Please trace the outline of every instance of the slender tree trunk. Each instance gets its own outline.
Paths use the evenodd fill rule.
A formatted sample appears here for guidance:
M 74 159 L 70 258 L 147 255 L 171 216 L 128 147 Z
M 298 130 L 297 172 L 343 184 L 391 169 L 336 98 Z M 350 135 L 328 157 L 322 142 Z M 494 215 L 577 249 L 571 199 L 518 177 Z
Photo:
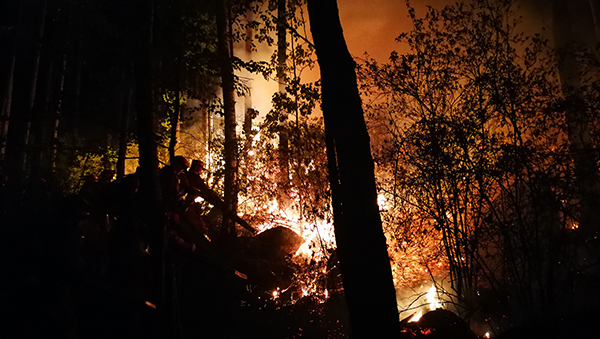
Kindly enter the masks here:
M 600 41 L 600 0 L 589 0 L 590 7 L 591 7 L 594 24 L 595 31 L 596 35 L 596 39 Z
M 153 82 L 152 53 L 153 3 L 140 0 L 136 2 L 133 26 L 138 28 L 133 40 L 138 45 L 134 53 L 134 74 L 137 121 L 137 132 L 139 143 L 140 190 L 145 213 L 143 220 L 150 230 L 150 251 L 153 263 L 156 295 L 156 304 L 159 315 L 159 320 L 156 324 L 156 338 L 169 338 L 171 334 L 172 306 L 170 294 L 170 277 L 166 277 L 167 267 L 165 260 L 167 245 L 166 238 L 167 226 L 159 179 L 155 119 L 153 105 Z
M 128 79 L 128 76 L 124 76 L 122 90 L 125 96 L 121 103 L 121 117 L 120 121 L 119 144 L 118 157 L 116 166 L 117 178 L 118 180 L 122 180 L 125 175 L 125 169 L 127 150 L 127 146 L 129 126 L 129 121 L 131 106 L 132 93 L 133 89 Z M 128 70 L 124 69 L 124 73 L 129 74 Z
M 69 69 L 71 81 L 67 88 L 68 96 L 68 108 L 67 110 L 70 117 L 71 129 L 71 134 L 70 142 L 72 147 L 76 149 L 79 145 L 80 113 L 81 104 L 80 101 L 82 69 L 83 65 L 83 39 L 80 33 L 78 35 L 78 44 L 77 51 L 72 54 Z
M 84 45 L 83 32 L 84 22 L 86 19 L 86 13 L 82 4 L 73 2 L 70 7 L 69 20 L 70 40 L 67 44 L 72 47 L 68 48 L 67 52 L 63 60 L 63 72 L 62 87 L 63 87 L 59 110 L 57 111 L 56 122 L 60 122 L 60 126 L 57 125 L 57 143 L 55 161 L 58 166 L 56 166 L 57 175 L 64 177 L 68 175 L 68 167 L 63 165 L 72 163 L 76 154 L 75 149 L 79 146 L 80 104 L 81 82 L 82 77 Z
M 17 36 L 17 57 L 15 66 L 14 83 L 10 115 L 10 122 L 7 137 L 6 161 L 8 165 L 9 180 L 14 183 L 20 182 L 25 176 L 25 167 L 33 106 L 35 98 L 41 48 L 41 41 L 43 34 L 46 12 L 46 0 L 25 0 L 23 10 L 21 14 Z
M 288 127 L 289 123 L 287 119 L 280 125 L 278 153 L 279 171 L 278 186 L 277 196 L 279 207 L 285 209 L 290 205 L 289 158 L 289 138 Z M 287 34 L 286 19 L 287 17 L 286 0 L 278 0 L 277 5 L 277 15 L 278 19 L 277 24 L 277 77 L 280 93 L 285 93 L 287 80 L 286 75 L 287 47 Z M 283 110 L 280 114 L 287 114 Z
M 183 41 L 183 25 L 182 20 L 183 10 L 174 2 L 174 7 L 176 26 L 176 40 L 174 68 L 175 73 L 173 90 L 175 91 L 175 96 L 173 104 L 170 111 L 170 121 L 171 127 L 168 151 L 169 151 L 170 162 L 175 158 L 175 149 L 178 143 L 177 138 L 181 113 L 181 77 L 183 65 L 183 49 L 182 45 Z
M 177 133 L 179 124 L 180 116 L 180 97 L 179 80 L 180 76 L 179 75 L 179 70 L 176 78 L 176 93 L 171 112 L 170 121 L 171 126 L 169 144 L 168 149 L 171 163 L 175 156 L 175 150 L 177 143 Z
M 335 0 L 308 0 L 308 8 L 311 28 L 321 72 L 322 88 L 322 104 L 326 128 L 331 187 L 333 191 L 336 242 L 351 325 L 351 335 L 355 338 L 391 338 L 400 336 L 397 306 L 389 258 L 378 207 L 373 162 L 370 151 L 370 141 L 363 115 L 361 100 L 358 92 L 355 71 L 355 64 L 346 46 Z
M 58 177 L 67 177 L 69 174 L 68 164 L 72 163 L 76 154 L 75 150 L 78 146 L 79 134 L 80 97 L 81 85 L 81 79 L 83 62 L 82 57 L 83 45 L 83 41 L 81 37 L 81 26 L 77 20 L 79 13 L 72 9 L 70 26 L 70 30 L 74 32 L 72 39 L 74 46 L 62 56 L 61 67 L 62 75 L 60 80 L 61 94 L 56 106 L 55 114 L 53 118 L 56 136 L 54 139 L 54 155 L 52 159 L 54 169 Z
M 43 47 L 41 50 L 40 65 L 35 102 L 33 108 L 31 131 L 28 143 L 32 148 L 29 161 L 31 173 L 47 178 L 52 173 L 52 167 L 46 166 L 44 160 L 52 150 L 52 141 L 50 137 L 50 131 L 52 122 L 51 111 L 52 105 L 51 100 L 57 84 L 56 79 L 56 73 L 60 73 L 60 67 L 57 67 L 56 57 L 58 48 L 57 40 L 55 36 L 55 19 L 58 13 L 59 8 L 54 2 L 50 2 L 46 11 L 48 19 L 45 22 Z
M 49 173 L 43 173 L 42 166 L 42 154 L 47 146 L 44 140 L 45 131 L 49 121 L 48 117 L 49 113 L 49 105 L 51 89 L 53 77 L 53 58 L 47 49 L 42 57 L 42 65 L 40 69 L 39 80 L 37 87 L 35 103 L 33 109 L 31 131 L 28 144 L 33 146 L 30 156 L 30 165 L 31 173 L 38 175 L 44 175 Z
M 2 112 L 0 130 L 0 140 L 1 144 L 0 149 L 0 154 L 4 155 L 6 150 L 5 148 L 7 135 L 9 124 L 10 115 L 12 104 L 12 98 L 14 77 L 15 63 L 15 56 L 14 45 L 13 47 L 12 55 L 8 70 L 6 79 L 6 87 L 4 91 L 4 96 L 2 104 Z
M 61 56 L 61 59 L 57 63 L 56 68 L 61 71 L 55 72 L 55 78 L 54 80 L 56 84 L 53 88 L 55 89 L 52 96 L 51 104 L 49 108 L 49 125 L 45 139 L 51 147 L 48 152 L 43 154 L 42 158 L 43 168 L 49 171 L 54 171 L 56 168 L 56 163 L 58 152 L 58 147 L 59 143 L 58 139 L 63 99 L 65 95 L 64 87 L 67 62 L 67 54 Z
M 246 136 L 250 135 L 251 131 L 253 117 L 252 115 L 253 111 L 252 94 L 252 85 L 251 80 L 248 84 L 248 92 L 244 98 L 244 123 L 243 130 Z M 246 37 L 245 42 L 246 60 L 252 60 L 253 54 L 253 38 L 254 32 L 251 25 L 247 24 L 245 32 Z M 248 24 L 254 20 L 254 13 L 250 10 L 246 12 L 246 17 Z
M 254 115 L 255 111 L 253 107 L 252 98 L 252 84 L 250 81 L 248 84 L 248 91 L 244 98 L 244 117 L 243 130 L 245 138 L 244 150 L 245 150 L 247 156 L 251 146 L 252 142 L 251 135 Z M 253 54 L 253 37 L 254 33 L 252 27 L 248 24 L 245 31 L 246 37 L 245 44 L 246 60 L 252 60 Z M 254 20 L 254 14 L 251 10 L 246 13 L 246 16 L 248 23 Z
M 224 111 L 225 149 L 224 151 L 225 165 L 224 200 L 226 207 L 235 213 L 237 210 L 237 177 L 238 173 L 237 154 L 236 121 L 234 90 L 234 74 L 232 65 L 230 45 L 231 37 L 230 6 L 227 0 L 219 0 L 217 3 L 217 18 L 218 50 L 220 61 Z M 234 224 L 232 220 L 223 213 L 223 225 L 222 234 L 226 237 L 230 239 L 236 236 Z
M 21 10 L 21 2 L 15 2 L 7 4 L 12 7 L 5 6 L 6 13 L 6 22 L 1 22 L 4 27 L 10 27 L 10 33 L 0 34 L 0 44 L 7 47 L 5 53 L 0 54 L 0 79 L 3 79 L 2 87 L 0 87 L 1 94 L 0 129 L 0 154 L 4 155 L 11 108 L 14 76 L 16 57 L 16 49 L 17 39 L 16 32 Z

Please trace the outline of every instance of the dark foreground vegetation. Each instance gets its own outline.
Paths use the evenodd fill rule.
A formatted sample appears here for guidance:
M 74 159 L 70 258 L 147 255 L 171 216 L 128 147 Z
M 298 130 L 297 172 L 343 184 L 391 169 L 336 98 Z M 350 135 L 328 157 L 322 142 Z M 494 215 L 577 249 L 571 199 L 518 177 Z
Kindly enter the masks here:
M 287 286 L 292 278 L 291 268 L 286 264 L 284 248 L 294 241 L 281 236 L 242 237 L 234 244 L 225 245 L 218 239 L 218 226 L 210 225 L 213 242 L 195 240 L 197 248 L 190 248 L 192 236 L 184 234 L 185 240 L 172 233 L 157 275 L 156 263 L 148 250 L 149 232 L 139 216 L 145 211 L 139 209 L 137 191 L 131 184 L 132 177 L 126 177 L 122 183 L 110 182 L 104 189 L 85 197 L 82 193 L 65 196 L 53 186 L 41 180 L 31 183 L 18 195 L 6 195 L 6 186 L 2 186 L 2 281 L 0 331 L 4 338 L 224 338 L 289 338 L 302 335 L 314 338 L 345 337 L 343 297 L 334 294 L 324 304 L 307 296 L 289 304 L 291 297 L 284 293 L 278 298 L 270 298 L 266 291 L 278 286 Z M 157 291 L 159 280 L 163 280 L 163 291 Z M 155 305 L 168 308 L 160 313 Z

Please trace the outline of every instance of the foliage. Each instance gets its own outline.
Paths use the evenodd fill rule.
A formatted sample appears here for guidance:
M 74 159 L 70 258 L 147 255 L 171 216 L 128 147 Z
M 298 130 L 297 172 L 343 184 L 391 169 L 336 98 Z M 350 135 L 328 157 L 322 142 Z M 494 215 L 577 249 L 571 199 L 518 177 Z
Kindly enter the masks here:
M 87 152 L 81 151 L 76 152 L 72 165 L 69 168 L 68 178 L 65 182 L 65 186 L 67 190 L 72 192 L 80 188 L 80 187 L 84 182 L 86 177 L 91 176 L 98 177 L 103 170 L 114 170 L 116 165 L 117 157 L 117 151 L 108 146 L 106 149 L 100 150 L 95 150 Z
M 381 191 L 393 198 L 388 213 L 391 235 L 404 245 L 404 238 L 418 225 L 431 225 L 421 231 L 440 234 L 453 288 L 468 316 L 476 309 L 501 316 L 512 315 L 512 322 L 558 311 L 573 297 L 568 278 L 581 266 L 571 253 L 577 216 L 573 207 L 574 195 L 573 171 L 565 129 L 564 116 L 552 105 L 560 97 L 555 74 L 556 65 L 546 41 L 540 34 L 528 36 L 518 31 L 519 20 L 515 18 L 511 0 L 494 1 L 475 0 L 444 7 L 440 10 L 429 8 L 423 19 L 418 17 L 408 3 L 413 30 L 400 35 L 397 40 L 410 49 L 407 54 L 392 53 L 388 62 L 381 64 L 371 59 L 364 60 L 359 69 L 363 90 L 368 98 L 369 126 L 378 146 L 372 147 L 380 174 L 379 183 Z

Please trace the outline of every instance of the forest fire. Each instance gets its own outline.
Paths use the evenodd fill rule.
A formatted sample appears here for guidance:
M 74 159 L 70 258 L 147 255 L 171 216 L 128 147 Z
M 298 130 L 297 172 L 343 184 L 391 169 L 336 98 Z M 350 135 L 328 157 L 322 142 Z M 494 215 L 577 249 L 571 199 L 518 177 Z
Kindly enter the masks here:
M 337 288 L 329 282 L 331 274 L 339 275 L 339 269 L 335 268 L 335 262 L 331 262 L 336 246 L 333 225 L 325 220 L 318 219 L 311 223 L 303 220 L 294 208 L 289 208 L 284 211 L 280 210 L 277 200 L 272 200 L 261 207 L 267 212 L 268 220 L 263 219 L 256 226 L 260 233 L 276 227 L 286 227 L 302 237 L 303 242 L 289 259 L 289 263 L 294 267 L 294 278 L 289 286 L 278 286 L 275 290 L 266 291 L 267 297 L 283 305 L 292 305 L 302 298 L 310 298 L 319 303 L 326 302 L 331 294 L 331 288 Z M 407 292 L 415 289 L 415 285 L 430 281 L 432 272 L 439 277 L 447 276 L 447 268 L 444 263 L 445 259 L 440 253 L 440 241 L 439 234 L 432 230 L 427 230 L 428 224 L 423 224 L 423 229 L 413 229 L 405 240 L 400 246 L 396 245 L 396 238 L 388 238 L 390 245 L 390 256 L 395 285 L 400 297 Z M 414 303 L 419 303 L 419 299 L 424 298 L 429 310 L 434 310 L 442 307 L 442 303 L 438 298 L 438 291 L 434 285 L 425 292 L 414 294 L 398 299 L 398 306 L 401 313 L 414 308 Z M 393 208 L 381 193 L 378 197 L 378 203 L 382 211 L 387 211 Z M 417 321 L 419 314 L 415 314 L 412 321 Z
M 348 3 L 338 7 L 335 0 L 217 1 L 211 4 L 184 0 L 108 1 L 7 1 L 1 6 L 0 39 L 7 48 L 0 58 L 0 211 L 6 282 L 5 295 L 25 321 L 15 322 L 14 331 L 67 332 L 90 338 L 102 323 L 125 324 L 132 337 L 147 337 L 148 330 L 163 338 L 236 337 L 247 331 L 250 337 L 344 337 L 351 322 L 354 337 L 367 337 L 373 330 L 399 325 L 414 337 L 436 335 L 448 322 L 488 339 L 535 322 L 560 323 L 567 333 L 597 317 L 600 246 L 600 175 L 597 168 L 600 145 L 600 60 L 596 49 L 600 38 L 600 12 L 591 1 L 475 0 L 406 2 L 401 12 L 387 0 L 373 4 L 402 28 L 394 32 L 378 10 L 366 22 L 363 14 L 343 24 L 346 31 L 396 33 L 395 48 L 382 42 L 383 34 L 369 40 L 396 50 L 382 59 L 345 44 L 340 19 L 348 16 Z M 121 330 L 115 325 L 105 337 L 117 337 Z M 552 333 L 555 323 L 538 327 Z
M 316 220 L 312 223 L 303 220 L 291 208 L 285 211 L 279 210 L 277 201 L 272 201 L 267 205 L 270 216 L 269 220 L 257 226 L 258 234 L 277 227 L 284 227 L 290 229 L 301 237 L 303 241 L 289 259 L 289 263 L 294 267 L 294 276 L 289 286 L 280 286 L 270 292 L 273 299 L 281 300 L 283 304 L 293 304 L 302 298 L 309 297 L 320 303 L 324 302 L 330 297 L 327 284 L 331 254 L 336 249 L 333 226 L 325 220 Z M 283 294 L 287 296 L 285 300 L 280 299 Z

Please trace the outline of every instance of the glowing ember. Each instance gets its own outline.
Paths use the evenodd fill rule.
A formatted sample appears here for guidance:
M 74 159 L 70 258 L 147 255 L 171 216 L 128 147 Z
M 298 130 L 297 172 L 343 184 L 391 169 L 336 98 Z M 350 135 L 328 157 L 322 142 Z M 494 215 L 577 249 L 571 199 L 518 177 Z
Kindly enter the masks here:
M 204 201 L 205 200 L 201 197 L 199 196 L 195 198 L 194 201 L 196 203 L 200 203 Z
M 489 332 L 486 332 L 484 336 L 484 337 L 489 339 L 491 337 Z
M 570 219 L 572 220 L 567 220 L 566 228 L 570 230 L 574 230 L 579 228 L 579 223 L 577 221 Z
M 234 273 L 235 273 L 235 275 L 241 278 L 246 280 L 248 279 L 247 275 L 236 270 Z
M 421 318 L 423 314 L 423 312 L 422 311 L 418 311 L 420 312 L 414 314 L 409 320 L 408 322 L 410 323 L 411 322 L 418 322 Z

